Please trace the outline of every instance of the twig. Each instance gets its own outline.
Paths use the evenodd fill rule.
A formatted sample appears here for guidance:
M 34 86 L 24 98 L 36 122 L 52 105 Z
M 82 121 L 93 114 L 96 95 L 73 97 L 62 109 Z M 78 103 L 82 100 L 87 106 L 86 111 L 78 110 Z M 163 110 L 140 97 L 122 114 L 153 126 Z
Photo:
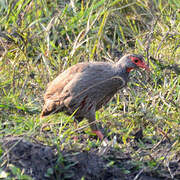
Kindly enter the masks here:
M 143 170 L 142 168 L 136 176 L 135 176 L 133 180 L 138 180 L 138 179 L 143 172 L 144 172 L 144 167 Z
M 155 53 L 155 57 L 157 58 L 157 54 L 163 43 L 166 39 L 170 32 L 170 27 L 163 37 L 160 43 L 159 44 L 159 45 Z M 171 15 L 171 19 L 172 21 L 170 22 L 173 22 L 171 28 L 173 28 L 176 24 L 175 25 L 176 15 L 176 11 Z
M 167 167 L 170 175 L 173 180 L 174 178 L 174 176 L 172 172 L 170 166 L 169 168 L 169 163 L 167 163 Z
M 155 170 L 159 168 L 159 167 L 162 163 L 167 157 L 172 148 L 175 144 L 176 142 L 173 144 L 169 144 L 171 145 L 169 149 L 166 153 L 164 157 L 161 161 L 159 164 L 158 162 L 158 165 L 153 169 Z
M 165 136 L 163 136 L 161 140 L 153 147 L 152 146 L 152 151 L 153 151 L 165 140 Z
M 156 18 L 156 21 L 154 18 L 153 21 L 150 33 L 148 39 L 146 50 L 147 57 L 148 63 L 149 65 L 149 55 L 150 57 L 149 52 L 150 46 L 154 32 L 154 30 L 156 26 L 159 19 L 160 18 Z

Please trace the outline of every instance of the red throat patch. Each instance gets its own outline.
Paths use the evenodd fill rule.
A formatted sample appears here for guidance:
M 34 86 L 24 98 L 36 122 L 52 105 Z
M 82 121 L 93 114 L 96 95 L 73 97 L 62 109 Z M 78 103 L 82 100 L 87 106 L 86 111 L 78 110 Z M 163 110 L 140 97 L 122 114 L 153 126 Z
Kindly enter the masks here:
M 129 73 L 130 71 L 134 69 L 135 68 L 127 68 L 126 71 L 127 72 Z

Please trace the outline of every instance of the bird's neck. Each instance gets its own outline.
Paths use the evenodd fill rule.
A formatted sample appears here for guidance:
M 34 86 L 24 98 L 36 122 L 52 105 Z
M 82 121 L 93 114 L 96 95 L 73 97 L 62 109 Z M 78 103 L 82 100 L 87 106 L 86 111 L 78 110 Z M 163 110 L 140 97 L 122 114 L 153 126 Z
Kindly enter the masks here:
M 116 67 L 116 71 L 120 73 L 118 74 L 123 74 L 127 76 L 129 75 L 129 73 L 132 69 L 127 67 L 123 64 L 118 63 L 114 66 Z

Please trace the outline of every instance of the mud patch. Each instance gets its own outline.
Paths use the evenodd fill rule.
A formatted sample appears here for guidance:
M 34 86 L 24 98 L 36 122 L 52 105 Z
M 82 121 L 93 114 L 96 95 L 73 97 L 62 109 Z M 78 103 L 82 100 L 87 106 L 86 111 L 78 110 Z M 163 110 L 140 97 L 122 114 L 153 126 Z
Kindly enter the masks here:
M 112 180 L 116 179 L 127 180 L 132 180 L 137 176 L 140 171 L 131 161 L 130 157 L 126 155 L 120 155 L 116 152 L 110 149 L 106 156 L 107 157 L 99 156 L 96 151 L 92 152 L 76 152 L 70 151 L 58 152 L 55 148 L 36 143 L 29 142 L 21 138 L 6 138 L 1 144 L 4 153 L 1 158 L 2 161 L 6 163 L 1 167 L 4 171 L 9 173 L 9 176 L 14 177 L 8 166 L 10 163 L 24 171 L 24 174 L 28 175 L 36 180 L 45 180 L 49 179 L 54 180 L 59 179 L 75 180 L 83 178 L 87 180 Z M 163 178 L 153 177 L 142 172 L 136 179 L 159 180 Z
M 53 168 L 55 164 L 56 160 L 55 150 L 47 146 L 45 146 L 38 144 L 32 143 L 20 138 L 9 138 L 11 139 L 7 139 L 3 142 L 2 146 L 5 152 L 4 155 L 3 159 L 7 161 L 6 166 L 5 164 L 4 169 L 10 172 L 8 167 L 9 163 L 14 165 L 22 170 L 24 170 L 25 174 L 30 175 L 32 178 L 37 179 L 48 179 L 44 176 L 49 168 Z

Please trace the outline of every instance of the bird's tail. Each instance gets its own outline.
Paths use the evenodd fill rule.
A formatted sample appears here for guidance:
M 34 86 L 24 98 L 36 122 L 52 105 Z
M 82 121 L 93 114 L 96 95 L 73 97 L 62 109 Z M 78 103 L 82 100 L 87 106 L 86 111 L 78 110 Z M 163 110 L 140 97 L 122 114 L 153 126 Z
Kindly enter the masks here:
M 52 114 L 63 111 L 64 107 L 63 109 L 64 105 L 60 105 L 59 102 L 51 101 L 47 101 L 44 105 L 41 113 L 40 118 L 44 118 L 44 117 L 49 115 Z

